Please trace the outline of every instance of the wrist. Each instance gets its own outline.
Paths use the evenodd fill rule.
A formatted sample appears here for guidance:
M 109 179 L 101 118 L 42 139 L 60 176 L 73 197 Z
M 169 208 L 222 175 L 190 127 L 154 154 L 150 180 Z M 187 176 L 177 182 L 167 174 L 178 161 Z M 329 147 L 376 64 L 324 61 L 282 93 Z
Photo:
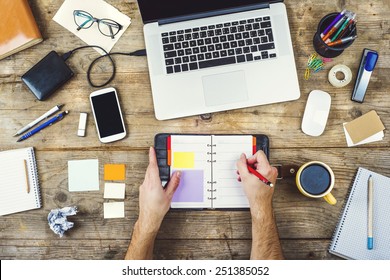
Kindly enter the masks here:
M 273 212 L 272 201 L 263 201 L 263 202 L 255 204 L 257 205 L 252 206 L 252 204 L 250 210 L 251 214 L 252 222 L 256 222 L 259 221 L 261 222 L 265 219 L 263 218 L 268 218 L 272 216 L 273 216 Z
M 161 223 L 155 222 L 151 222 L 150 220 L 146 219 L 144 219 L 140 216 L 135 225 L 135 227 L 137 227 L 139 232 L 142 234 L 147 235 L 157 235 L 158 232 L 160 227 Z

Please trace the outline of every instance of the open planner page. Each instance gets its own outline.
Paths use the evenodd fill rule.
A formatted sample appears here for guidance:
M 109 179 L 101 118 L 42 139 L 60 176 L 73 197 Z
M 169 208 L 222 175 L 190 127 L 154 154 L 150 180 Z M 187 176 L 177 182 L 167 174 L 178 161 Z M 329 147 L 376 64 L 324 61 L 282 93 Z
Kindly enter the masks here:
M 172 158 L 171 169 L 171 176 L 175 171 L 180 170 L 182 174 L 179 186 L 173 197 L 171 205 L 172 208 L 211 208 L 211 202 L 210 198 L 211 194 L 208 190 L 210 189 L 211 173 L 210 150 L 211 152 L 211 136 L 193 135 L 171 135 L 171 154 Z
M 250 206 L 243 190 L 242 185 L 237 179 L 237 170 L 236 163 L 242 153 L 245 153 L 247 157 L 251 157 L 253 150 L 253 135 L 248 135 L 238 136 L 234 135 L 226 136 L 219 135 L 217 136 L 212 136 L 213 150 L 213 176 L 214 180 L 213 189 L 213 196 L 214 194 L 213 205 L 214 208 L 246 208 Z

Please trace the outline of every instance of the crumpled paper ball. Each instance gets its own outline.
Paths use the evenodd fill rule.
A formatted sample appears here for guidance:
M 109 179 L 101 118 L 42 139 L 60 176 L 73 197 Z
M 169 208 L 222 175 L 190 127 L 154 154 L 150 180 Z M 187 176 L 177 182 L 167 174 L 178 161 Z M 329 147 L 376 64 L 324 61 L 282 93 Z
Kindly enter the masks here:
M 61 209 L 52 209 L 48 215 L 48 223 L 52 231 L 62 237 L 67 230 L 71 229 L 74 225 L 74 223 L 72 222 L 67 221 L 67 216 L 75 215 L 77 212 L 77 207 L 75 206 L 71 206 L 69 207 L 65 207 Z

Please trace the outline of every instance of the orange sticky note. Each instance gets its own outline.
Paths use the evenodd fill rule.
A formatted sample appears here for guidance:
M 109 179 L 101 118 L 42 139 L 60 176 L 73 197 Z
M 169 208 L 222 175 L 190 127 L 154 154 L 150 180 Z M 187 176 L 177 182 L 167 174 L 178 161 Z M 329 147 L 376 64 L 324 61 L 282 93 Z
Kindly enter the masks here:
M 124 164 L 105 164 L 104 167 L 104 180 L 125 180 L 125 173 L 126 173 Z

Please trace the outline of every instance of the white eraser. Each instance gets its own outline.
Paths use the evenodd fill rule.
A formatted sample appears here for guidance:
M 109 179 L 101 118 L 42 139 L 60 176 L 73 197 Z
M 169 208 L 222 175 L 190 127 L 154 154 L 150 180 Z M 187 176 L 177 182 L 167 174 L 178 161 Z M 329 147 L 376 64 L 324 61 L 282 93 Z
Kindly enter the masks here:
M 87 118 L 87 113 L 80 113 L 79 123 L 77 135 L 81 137 L 84 137 L 85 135 L 86 126 Z

